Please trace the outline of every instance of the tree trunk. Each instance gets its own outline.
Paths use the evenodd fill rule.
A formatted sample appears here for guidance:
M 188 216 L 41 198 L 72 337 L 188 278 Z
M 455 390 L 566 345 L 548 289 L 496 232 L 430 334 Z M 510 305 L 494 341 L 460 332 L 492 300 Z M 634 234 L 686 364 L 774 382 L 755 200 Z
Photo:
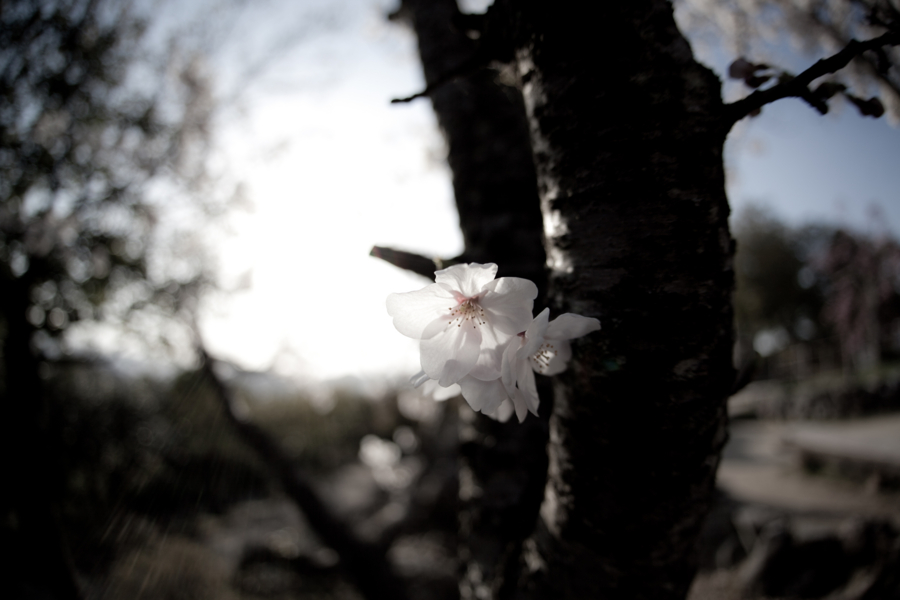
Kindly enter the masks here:
M 465 247 L 461 262 L 496 262 L 499 267 L 498 276 L 517 276 L 531 279 L 542 289 L 545 280 L 542 223 L 525 110 L 521 95 L 515 87 L 500 83 L 498 71 L 483 67 L 467 70 L 429 94 L 448 147 L 448 162 L 452 170 L 454 191 Z M 404 0 L 399 14 L 408 20 L 416 33 L 426 82 L 432 84 L 464 63 L 476 53 L 476 43 L 454 24 L 460 16 L 455 0 Z
M 684 599 L 695 570 L 695 540 L 711 500 L 720 451 L 727 437 L 725 401 L 734 379 L 732 363 L 732 241 L 728 228 L 722 154 L 725 136 L 719 80 L 694 60 L 688 44 L 677 30 L 669 1 L 543 3 L 511 0 L 505 8 L 516 25 L 517 63 L 531 125 L 550 268 L 549 296 L 552 314 L 572 312 L 601 319 L 603 330 L 575 342 L 569 370 L 554 379 L 554 410 L 550 421 L 549 474 L 537 529 L 526 543 L 521 591 L 534 598 Z
M 518 89 L 498 82 L 498 71 L 482 67 L 468 70 L 429 95 L 448 146 L 448 158 L 465 246 L 460 262 L 498 263 L 500 276 L 519 276 L 535 281 L 542 293 L 537 302 L 541 304 L 546 281 L 541 216 L 524 103 Z M 525 423 L 499 423 L 467 409 L 461 414 L 460 525 L 461 597 L 485 599 L 508 596 L 516 589 L 522 543 L 534 527 L 546 478 L 547 418 L 549 414 L 549 389 L 542 390 L 547 403 L 542 409 L 543 419 L 528 418 Z M 401 10 L 417 34 L 426 83 L 432 84 L 473 57 L 477 47 L 454 23 L 460 17 L 455 0 L 404 0 Z
M 2 352 L 3 365 L 2 418 L 0 428 L 0 456 L 2 483 L 0 494 L 0 511 L 6 523 L 0 528 L 0 549 L 6 557 L 0 570 L 0 597 L 48 596 L 61 600 L 74 600 L 80 597 L 71 560 L 64 538 L 60 513 L 64 478 L 60 462 L 59 438 L 49 432 L 46 401 L 40 375 L 40 363 L 31 344 L 35 329 L 25 318 L 29 307 L 32 282 L 29 272 L 16 279 L 4 265 L 0 274 L 3 292 L 0 296 L 0 313 L 6 318 Z
M 549 472 L 538 520 L 528 520 L 532 495 L 520 493 L 494 507 L 513 471 L 499 466 L 487 440 L 506 447 L 506 464 L 543 463 L 544 445 L 521 429 L 476 428 L 462 479 L 464 576 L 460 587 L 465 598 L 684 598 L 695 570 L 695 540 L 712 498 L 715 470 L 727 435 L 725 401 L 733 382 L 731 297 L 733 244 L 728 229 L 722 151 L 728 128 L 715 75 L 695 62 L 689 47 L 674 24 L 671 5 L 666 0 L 641 0 L 629 3 L 540 3 L 535 0 L 496 0 L 488 16 L 492 45 L 509 41 L 527 110 L 550 268 L 549 301 L 554 316 L 566 311 L 601 318 L 603 331 L 577 341 L 569 371 L 554 379 L 555 397 L 550 425 Z M 527 275 L 527 269 L 503 270 L 533 238 L 518 239 L 533 222 L 515 215 L 529 205 L 489 204 L 504 185 L 486 183 L 485 174 L 504 172 L 506 152 L 490 152 L 495 138 L 489 108 L 479 102 L 487 71 L 483 70 L 435 89 L 430 95 L 446 137 L 468 260 L 497 261 L 503 274 Z M 453 1 L 404 0 L 418 36 L 427 83 L 433 83 L 471 56 L 471 42 L 447 26 L 456 11 Z M 529 485 L 541 480 L 531 470 Z M 524 518 L 510 518 L 511 508 Z

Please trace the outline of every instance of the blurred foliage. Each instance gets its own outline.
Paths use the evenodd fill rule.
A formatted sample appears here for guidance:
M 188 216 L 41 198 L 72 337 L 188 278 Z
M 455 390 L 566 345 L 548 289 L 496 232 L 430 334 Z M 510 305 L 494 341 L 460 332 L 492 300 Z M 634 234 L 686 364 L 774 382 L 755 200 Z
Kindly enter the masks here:
M 168 600 L 236 600 L 240 597 L 231 588 L 227 572 L 219 560 L 200 544 L 193 540 L 180 536 L 167 536 L 156 540 L 144 547 L 135 549 L 115 565 L 102 592 L 102 599 L 115 600 L 129 598 L 138 598 Z
M 760 208 L 750 206 L 735 217 L 733 234 L 737 242 L 735 261 L 736 291 L 734 301 L 736 324 L 739 336 L 751 339 L 762 330 L 781 327 L 793 341 L 810 339 L 822 333 L 823 325 L 820 316 L 824 300 L 823 281 L 811 267 L 811 260 L 823 247 L 833 232 L 827 227 L 809 226 L 794 230 L 782 223 L 770 213 Z
M 801 370 L 811 366 L 856 369 L 877 366 L 882 359 L 892 359 L 900 355 L 900 244 L 888 237 L 876 238 L 824 225 L 787 226 L 768 212 L 757 207 L 749 207 L 735 217 L 734 233 L 737 243 L 735 262 L 736 288 L 734 300 L 739 362 L 744 363 L 754 351 L 765 356 L 794 349 L 781 362 L 808 363 Z
M 144 543 L 152 526 L 135 520 L 124 504 L 127 497 L 136 493 L 160 466 L 164 424 L 155 418 L 151 407 L 163 389 L 158 382 L 135 377 L 124 380 L 106 366 L 79 362 L 62 362 L 44 366 L 44 376 L 48 383 L 51 440 L 58 442 L 57 455 L 61 457 L 62 514 L 77 567 L 88 575 L 103 571 L 121 549 Z M 123 530 L 123 521 L 129 524 Z
M 900 245 L 894 239 L 869 239 L 839 230 L 833 237 L 827 250 L 817 262 L 818 269 L 825 276 L 827 283 L 827 298 L 822 317 L 834 327 L 839 340 L 844 364 L 860 368 L 876 366 L 885 354 L 896 356 L 900 347 Z
M 291 458 L 306 468 L 318 471 L 330 470 L 356 459 L 361 438 L 370 433 L 389 439 L 401 417 L 397 412 L 395 402 L 376 402 L 360 398 L 357 394 L 345 389 L 336 389 L 330 406 L 323 408 L 302 397 L 249 404 L 253 420 L 269 432 Z
M 159 454 L 153 470 L 128 500 L 136 510 L 162 520 L 193 515 L 198 511 L 220 513 L 236 501 L 265 496 L 271 489 L 266 469 L 253 452 L 247 448 L 226 418 L 212 390 L 199 372 L 188 371 L 178 376 L 167 388 L 158 402 L 154 416 Z
M 207 150 L 214 108 L 210 84 L 198 60 L 159 40 L 147 42 L 148 22 L 137 13 L 142 4 L 112 0 L 11 0 L 0 3 L 0 340 L 2 347 L 0 440 L 5 484 L 0 490 L 0 543 L 5 555 L 12 555 L 7 586 L 57 597 L 73 597 L 78 587 L 62 537 L 63 519 L 71 522 L 81 543 L 70 548 L 78 567 L 91 571 L 93 558 L 110 559 L 104 523 L 128 494 L 139 494 L 149 481 L 158 481 L 171 458 L 138 442 L 145 435 L 146 416 L 129 400 L 132 390 L 117 390 L 114 401 L 96 403 L 89 395 L 70 405 L 59 400 L 73 395 L 50 363 L 66 356 L 65 334 L 75 323 L 105 320 L 123 334 L 139 311 L 144 341 L 176 329 L 173 317 L 209 282 L 196 236 L 175 236 L 178 244 L 165 240 L 161 220 L 177 202 L 180 214 L 212 214 L 224 203 L 208 192 Z M 163 267 L 161 248 L 183 259 Z
M 65 478 L 60 482 L 64 525 L 78 571 L 101 588 L 110 586 L 105 597 L 136 584 L 135 576 L 158 567 L 161 587 L 184 579 L 192 586 L 209 560 L 209 552 L 197 550 L 203 515 L 223 515 L 238 502 L 277 495 L 278 485 L 264 463 L 247 447 L 224 416 L 221 405 L 201 372 L 187 371 L 172 377 L 127 375 L 104 362 L 71 360 L 44 364 L 43 375 L 48 383 L 53 439 L 59 440 Z M 236 389 L 250 417 L 272 434 L 301 469 L 316 473 L 330 472 L 357 459 L 362 436 L 373 433 L 389 438 L 398 425 L 408 422 L 399 415 L 392 397 L 376 402 L 347 389 L 335 389 L 326 410 L 312 402 L 301 390 L 276 400 L 254 397 L 237 384 Z M 134 561 L 136 571 L 124 566 Z M 172 560 L 179 555 L 187 562 Z
M 142 41 L 148 24 L 136 15 L 131 3 L 100 0 L 9 0 L 0 11 L 0 283 L 7 295 L 26 298 L 0 302 L 0 320 L 26 319 L 36 333 L 38 349 L 53 353 L 53 340 L 72 323 L 152 303 L 172 309 L 202 281 L 203 272 L 195 247 L 193 269 L 183 269 L 176 278 L 162 277 L 149 258 L 160 216 L 160 205 L 152 199 L 151 187 L 167 185 L 167 196 L 177 189 L 198 192 L 207 179 L 205 159 L 214 107 L 209 82 L 195 58 L 181 56 L 173 49 L 155 49 Z M 182 194 L 198 207 L 208 201 L 203 195 Z

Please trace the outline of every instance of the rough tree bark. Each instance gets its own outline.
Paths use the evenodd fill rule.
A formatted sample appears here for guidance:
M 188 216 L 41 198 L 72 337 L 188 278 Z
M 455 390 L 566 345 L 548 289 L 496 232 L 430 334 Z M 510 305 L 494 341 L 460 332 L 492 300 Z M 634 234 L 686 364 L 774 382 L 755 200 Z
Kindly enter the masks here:
M 446 142 L 465 249 L 457 262 L 497 262 L 500 276 L 520 276 L 535 281 L 542 293 L 537 304 L 541 304 L 545 287 L 545 258 L 542 242 L 542 221 L 524 103 L 518 89 L 500 82 L 497 70 L 481 67 L 468 70 L 435 89 L 430 97 Z M 524 423 L 499 423 L 465 409 L 461 415 L 460 522 L 460 593 L 462 598 L 492 598 L 515 590 L 522 544 L 535 523 L 546 477 L 547 409 L 543 419 L 530 418 Z M 476 57 L 477 44 L 465 34 L 455 0 L 404 0 L 398 14 L 415 30 L 427 85 L 431 85 Z M 549 389 L 544 389 L 544 397 L 549 402 Z
M 526 544 L 521 590 L 528 598 L 670 599 L 685 597 L 695 570 L 695 539 L 711 501 L 719 455 L 727 436 L 725 402 L 734 379 L 732 364 L 732 241 L 728 229 L 722 153 L 726 132 L 718 78 L 697 62 L 674 22 L 671 4 L 665 0 L 593 3 L 510 0 L 499 5 L 515 28 L 516 60 L 531 124 L 550 270 L 550 306 L 557 313 L 569 311 L 601 319 L 603 331 L 576 342 L 569 370 L 555 379 L 548 480 L 537 528 Z
M 465 245 L 464 253 L 456 259 L 460 262 L 499 262 L 499 276 L 515 276 L 533 279 L 542 289 L 545 278 L 542 239 L 542 223 L 524 105 L 521 95 L 514 86 L 501 84 L 497 70 L 482 67 L 469 70 L 436 89 L 430 97 L 448 148 L 447 159 L 452 171 L 454 192 Z M 432 84 L 473 57 L 478 45 L 464 33 L 456 0 L 404 0 L 396 17 L 410 23 L 417 35 L 419 52 L 427 84 Z
M 480 58 L 511 61 L 516 67 L 528 117 L 550 270 L 549 302 L 554 315 L 569 311 L 602 319 L 604 331 L 577 341 L 569 371 L 556 378 L 549 444 L 549 474 L 538 520 L 505 521 L 508 527 L 464 528 L 462 595 L 481 598 L 684 598 L 694 573 L 696 536 L 711 501 L 716 467 L 726 438 L 725 400 L 733 383 L 731 293 L 733 244 L 728 230 L 722 154 L 725 137 L 733 120 L 723 108 L 718 78 L 694 61 L 690 48 L 676 27 L 668 0 L 641 0 L 629 3 L 539 2 L 535 0 L 497 0 L 485 19 Z M 476 119 L 484 107 L 469 103 L 468 90 L 485 71 L 457 68 L 472 56 L 448 42 L 447 23 L 453 19 L 454 3 L 404 1 L 417 33 L 430 96 L 450 146 L 449 158 L 466 242 L 466 260 L 502 260 L 515 222 L 497 222 L 481 230 L 465 197 L 469 168 L 496 173 L 498 156 L 474 160 L 492 140 L 476 135 L 490 118 Z M 486 458 L 477 452 L 468 463 L 478 485 L 479 468 L 492 475 L 502 471 L 477 465 Z M 490 509 L 469 504 L 464 511 L 485 525 Z M 523 444 L 508 461 L 530 461 L 535 448 Z M 469 252 L 492 238 L 497 254 Z M 488 504 L 498 496 L 482 485 L 479 503 Z M 475 557 L 465 548 L 493 548 Z M 527 504 L 527 496 L 519 496 L 509 506 Z M 454 144 L 464 138 L 477 146 Z

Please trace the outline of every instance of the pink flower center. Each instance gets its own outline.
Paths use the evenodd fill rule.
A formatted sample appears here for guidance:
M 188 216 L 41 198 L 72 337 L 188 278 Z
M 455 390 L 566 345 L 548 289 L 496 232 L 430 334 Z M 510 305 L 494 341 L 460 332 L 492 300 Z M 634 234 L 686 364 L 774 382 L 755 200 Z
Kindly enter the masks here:
M 484 310 L 480 306 L 478 302 L 479 298 L 478 296 L 467 298 L 458 295 L 457 300 L 459 304 L 455 307 L 450 307 L 450 319 L 447 324 L 456 323 L 457 327 L 461 327 L 463 323 L 471 322 L 473 328 L 486 323 Z
M 536 353 L 529 357 L 533 364 L 534 370 L 542 374 L 548 368 L 551 361 L 557 354 L 558 352 L 552 344 L 545 342 Z

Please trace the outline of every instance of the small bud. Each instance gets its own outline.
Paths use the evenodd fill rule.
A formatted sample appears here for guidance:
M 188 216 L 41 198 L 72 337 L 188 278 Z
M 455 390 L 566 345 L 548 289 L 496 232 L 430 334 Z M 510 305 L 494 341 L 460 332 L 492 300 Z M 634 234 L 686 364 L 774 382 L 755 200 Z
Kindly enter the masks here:
M 822 100 L 826 100 L 834 96 L 835 94 L 843 92 L 846 90 L 846 86 L 840 83 L 834 82 L 824 82 L 817 87 L 813 92 L 814 95 Z
M 755 89 L 759 87 L 769 80 L 771 77 L 767 75 L 763 76 L 751 76 L 744 79 L 745 84 L 750 87 Z
M 857 108 L 862 116 L 870 116 L 874 118 L 879 118 L 884 114 L 885 110 L 883 105 L 879 98 L 873 97 L 866 100 L 855 96 L 846 92 L 845 95 Z
M 732 62 L 728 70 L 728 77 L 735 79 L 745 79 L 754 75 L 756 70 L 756 65 L 741 57 Z

